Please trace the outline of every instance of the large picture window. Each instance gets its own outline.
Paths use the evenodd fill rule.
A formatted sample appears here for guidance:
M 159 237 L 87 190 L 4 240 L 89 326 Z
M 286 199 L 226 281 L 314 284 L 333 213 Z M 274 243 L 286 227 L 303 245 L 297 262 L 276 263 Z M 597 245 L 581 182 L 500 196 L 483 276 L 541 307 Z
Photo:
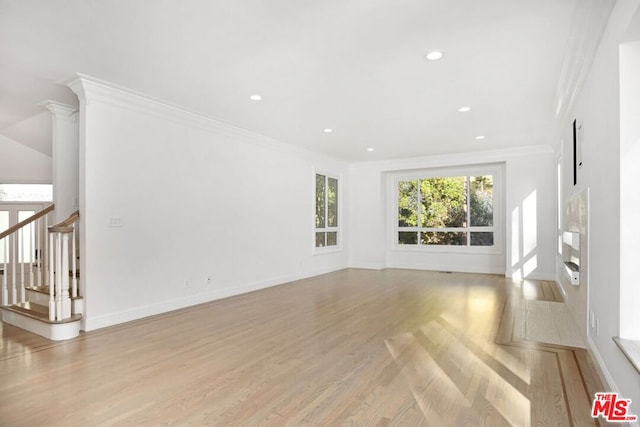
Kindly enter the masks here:
M 315 248 L 330 247 L 339 247 L 339 224 L 338 195 L 339 187 L 337 178 L 321 174 L 315 174 L 315 185 L 316 189 L 315 198 L 316 201 L 315 206 Z
M 497 221 L 499 217 L 496 207 L 499 196 L 496 185 L 497 173 L 483 171 L 479 174 L 463 174 L 398 178 L 395 189 L 397 200 L 397 219 L 394 238 L 397 246 L 408 247 L 461 247 L 494 248 L 498 242 Z

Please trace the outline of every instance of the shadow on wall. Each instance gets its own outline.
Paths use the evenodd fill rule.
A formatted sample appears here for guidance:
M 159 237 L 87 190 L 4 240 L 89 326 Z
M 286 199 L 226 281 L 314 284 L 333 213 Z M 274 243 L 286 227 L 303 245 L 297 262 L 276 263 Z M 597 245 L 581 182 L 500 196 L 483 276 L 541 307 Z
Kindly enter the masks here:
M 519 280 L 527 278 L 538 268 L 537 249 L 537 191 L 534 189 L 523 201 L 519 206 L 515 207 L 511 213 L 511 222 L 512 226 L 511 241 L 511 261 L 512 279 Z

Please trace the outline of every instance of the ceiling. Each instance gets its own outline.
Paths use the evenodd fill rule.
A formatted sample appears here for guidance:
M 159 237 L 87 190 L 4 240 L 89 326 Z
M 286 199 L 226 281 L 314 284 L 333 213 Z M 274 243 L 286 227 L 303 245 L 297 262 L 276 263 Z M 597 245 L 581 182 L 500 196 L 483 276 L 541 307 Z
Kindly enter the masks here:
M 38 103 L 46 99 L 77 105 L 76 96 L 65 86 L 78 72 L 118 84 L 237 126 L 289 143 L 350 161 L 361 161 L 462 152 L 556 143 L 558 120 L 569 106 L 596 47 L 614 0 L 179 0 L 0 0 L 0 133 L 44 152 L 42 132 L 33 130 L 47 113 Z M 437 61 L 425 60 L 425 53 L 440 49 L 445 56 Z M 262 101 L 249 100 L 251 94 L 261 94 Z M 467 112 L 457 112 L 464 105 L 472 108 Z

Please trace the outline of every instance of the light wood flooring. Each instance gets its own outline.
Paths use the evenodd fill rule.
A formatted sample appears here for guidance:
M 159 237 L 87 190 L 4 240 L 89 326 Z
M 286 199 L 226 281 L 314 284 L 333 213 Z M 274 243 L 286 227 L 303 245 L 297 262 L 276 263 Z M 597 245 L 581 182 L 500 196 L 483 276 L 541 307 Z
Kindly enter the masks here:
M 589 354 L 584 349 L 525 341 L 518 324 L 518 312 L 527 300 L 557 301 L 560 295 L 549 282 L 513 282 L 501 276 L 404 270 L 373 271 L 350 269 L 87 333 L 66 342 L 51 342 L 3 324 L 0 348 L 0 426 L 145 426 L 150 425 L 273 426 L 585 426 L 600 425 L 589 416 L 594 391 L 604 391 Z

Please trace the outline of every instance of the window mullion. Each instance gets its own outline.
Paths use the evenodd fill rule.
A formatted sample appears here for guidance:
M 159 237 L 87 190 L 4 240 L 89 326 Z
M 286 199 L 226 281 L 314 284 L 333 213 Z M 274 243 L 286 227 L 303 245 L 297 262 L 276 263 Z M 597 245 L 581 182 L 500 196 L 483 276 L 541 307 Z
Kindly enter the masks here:
M 467 245 L 465 246 L 470 246 L 471 244 L 470 228 L 471 224 L 471 220 L 470 216 L 471 214 L 470 197 L 471 199 L 470 188 L 471 183 L 470 180 L 470 176 L 466 176 L 466 209 L 467 225 L 466 229 L 467 239 L 466 238 Z
M 329 217 L 329 196 L 328 198 L 329 192 L 329 176 L 325 174 L 324 182 L 325 180 L 324 186 L 325 190 L 324 195 L 325 220 L 325 228 L 324 232 L 325 236 L 325 247 L 328 243 L 328 239 Z
M 417 198 L 416 205 L 417 213 L 416 217 L 417 219 L 417 223 L 416 225 L 418 229 L 417 244 L 421 245 L 420 233 L 421 225 L 421 179 L 417 179 L 418 186 L 417 191 Z

